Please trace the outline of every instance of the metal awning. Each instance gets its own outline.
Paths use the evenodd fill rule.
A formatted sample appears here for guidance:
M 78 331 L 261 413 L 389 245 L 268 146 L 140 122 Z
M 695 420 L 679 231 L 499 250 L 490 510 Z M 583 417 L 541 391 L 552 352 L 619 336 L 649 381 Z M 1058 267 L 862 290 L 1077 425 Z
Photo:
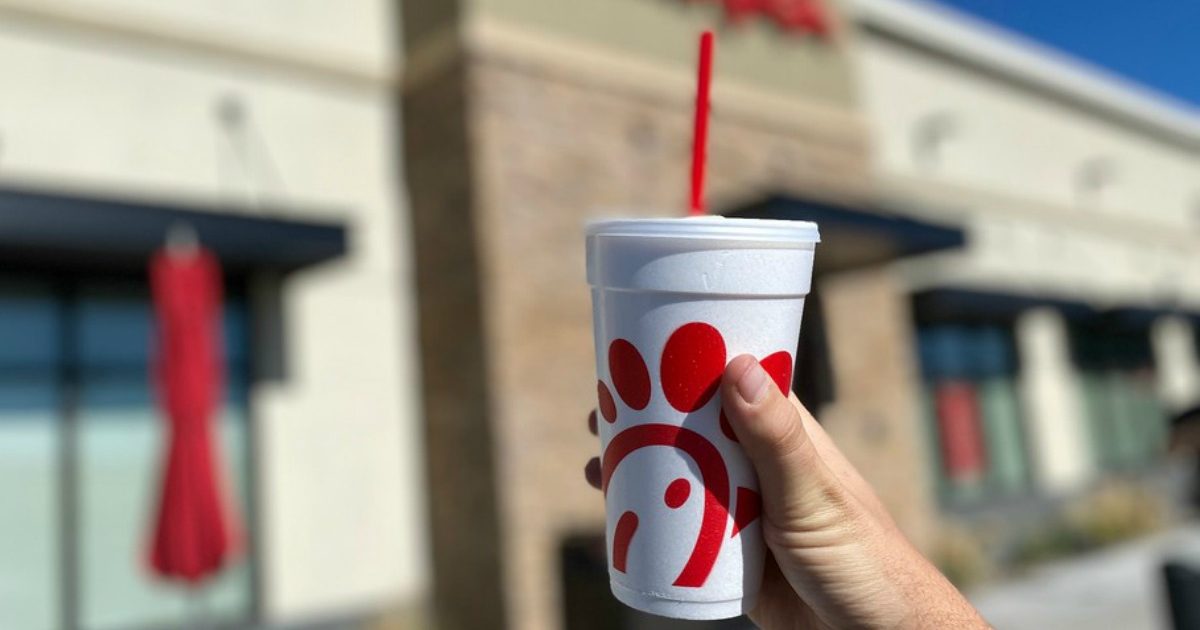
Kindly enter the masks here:
M 1200 322 L 1200 314 L 1175 304 L 1165 304 L 1158 306 L 1093 303 L 1080 299 L 1065 298 L 1042 294 L 1026 294 L 1013 291 L 956 287 L 941 287 L 918 292 L 913 295 L 913 311 L 918 321 L 924 323 L 1003 322 L 1010 321 L 1025 311 L 1037 308 L 1051 308 L 1057 311 L 1067 320 L 1110 330 L 1136 330 L 1149 328 L 1156 319 L 1165 316 L 1177 316 Z
M 1001 322 L 1010 321 L 1026 310 L 1047 307 L 1055 309 L 1071 320 L 1080 320 L 1095 317 L 1098 313 L 1097 309 L 1085 302 L 1042 295 L 958 287 L 943 287 L 919 292 L 913 295 L 913 311 L 918 321 L 926 323 L 952 322 L 956 323 L 971 322 Z
M 880 205 L 848 205 L 784 195 L 772 195 L 760 202 L 736 210 L 730 216 L 813 221 L 819 225 L 822 243 L 818 246 L 817 272 L 841 271 L 885 263 L 899 258 L 960 247 L 966 243 L 963 230 L 907 217 Z
M 286 272 L 342 256 L 346 251 L 346 228 L 337 222 L 283 219 L 269 209 L 249 216 L 244 209 L 190 206 L 184 204 L 63 194 L 25 189 L 0 188 L 0 266 L 106 269 L 141 269 L 152 252 L 162 246 L 167 233 L 174 225 L 189 225 L 202 244 L 218 256 L 226 270 L 266 269 Z

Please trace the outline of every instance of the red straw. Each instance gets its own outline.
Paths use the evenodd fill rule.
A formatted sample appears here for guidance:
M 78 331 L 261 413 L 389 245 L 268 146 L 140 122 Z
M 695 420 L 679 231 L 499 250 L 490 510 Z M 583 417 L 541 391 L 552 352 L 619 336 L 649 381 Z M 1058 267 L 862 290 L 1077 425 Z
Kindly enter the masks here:
M 714 36 L 712 31 L 706 31 L 701 34 L 699 45 L 699 55 L 692 155 L 690 215 L 702 215 L 706 212 L 704 195 L 705 187 L 707 143 L 709 118 Z

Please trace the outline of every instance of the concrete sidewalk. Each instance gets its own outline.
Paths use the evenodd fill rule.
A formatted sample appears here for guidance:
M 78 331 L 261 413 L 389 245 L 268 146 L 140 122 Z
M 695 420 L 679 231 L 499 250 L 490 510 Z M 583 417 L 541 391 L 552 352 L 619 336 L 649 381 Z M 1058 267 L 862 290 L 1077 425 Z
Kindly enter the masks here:
M 1163 560 L 1179 556 L 1191 558 L 1200 565 L 1200 525 L 1189 525 L 1184 527 L 1081 556 L 1050 563 L 1032 570 L 1028 575 L 1012 581 L 983 587 L 969 592 L 970 599 L 998 630 L 1019 630 L 1035 628 L 1053 628 L 1057 630 L 1093 630 L 1103 628 L 1118 628 L 1122 630 L 1155 630 L 1171 628 L 1162 568 Z

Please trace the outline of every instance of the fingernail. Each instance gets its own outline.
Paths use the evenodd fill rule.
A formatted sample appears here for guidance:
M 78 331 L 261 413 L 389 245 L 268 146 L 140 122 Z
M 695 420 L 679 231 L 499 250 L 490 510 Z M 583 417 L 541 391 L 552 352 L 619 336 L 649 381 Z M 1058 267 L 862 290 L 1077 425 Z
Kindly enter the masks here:
M 739 378 L 736 383 L 736 390 L 740 397 L 748 404 L 755 404 L 764 398 L 767 392 L 767 387 L 770 382 L 769 376 L 758 361 L 752 361 L 749 366 Z

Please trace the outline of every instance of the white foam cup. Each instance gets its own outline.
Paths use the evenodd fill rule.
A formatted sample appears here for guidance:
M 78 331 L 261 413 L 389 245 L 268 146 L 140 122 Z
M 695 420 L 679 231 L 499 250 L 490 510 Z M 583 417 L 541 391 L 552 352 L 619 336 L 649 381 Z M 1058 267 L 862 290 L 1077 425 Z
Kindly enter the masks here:
M 723 416 L 716 384 L 727 362 L 742 354 L 757 356 L 783 390 L 790 389 L 804 300 L 810 289 L 814 252 L 819 236 L 816 224 L 798 221 L 698 217 L 675 219 L 618 219 L 593 222 L 587 226 L 587 276 L 592 291 L 598 382 L 598 410 L 606 507 L 606 534 L 611 590 L 620 601 L 642 611 L 682 619 L 717 619 L 739 616 L 753 607 L 761 580 L 764 557 L 757 478 Z

